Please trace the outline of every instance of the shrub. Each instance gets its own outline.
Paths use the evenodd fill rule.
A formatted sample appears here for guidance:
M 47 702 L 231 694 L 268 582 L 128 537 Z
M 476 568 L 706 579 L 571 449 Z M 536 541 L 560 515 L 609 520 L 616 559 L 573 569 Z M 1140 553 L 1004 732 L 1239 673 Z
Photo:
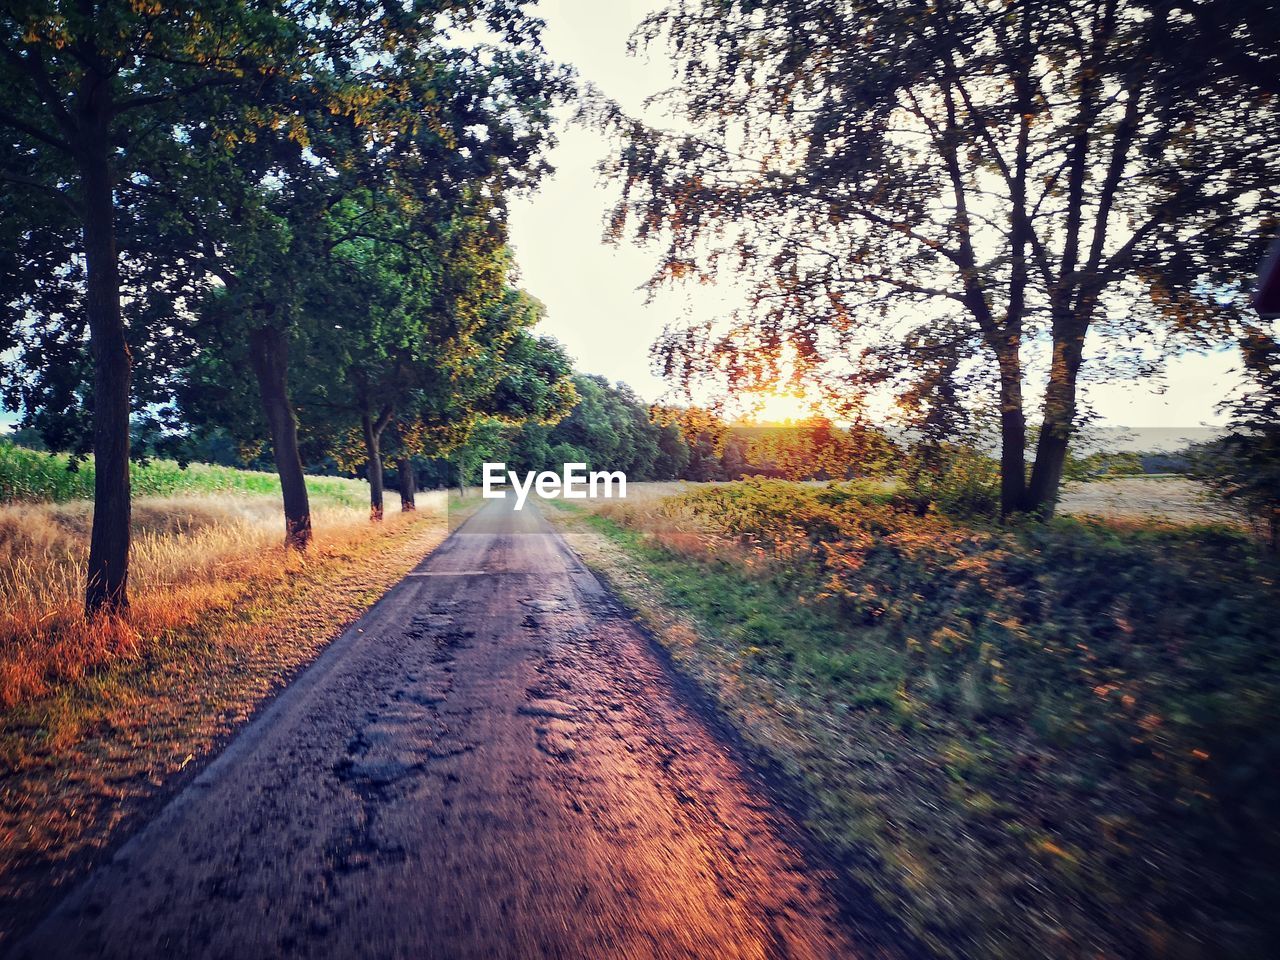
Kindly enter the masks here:
M 1192 449 L 1192 473 L 1206 481 L 1225 498 L 1242 504 L 1265 525 L 1271 550 L 1280 553 L 1280 343 L 1258 332 L 1244 343 L 1245 364 L 1253 380 L 1251 387 L 1225 407 L 1232 413 L 1228 435 Z
M 957 518 L 981 518 L 994 517 L 1000 508 L 999 469 L 997 462 L 966 445 L 918 445 L 906 459 L 900 472 L 905 487 L 896 498 L 897 505 L 923 514 L 932 509 Z
M 823 489 L 759 480 L 695 491 L 669 501 L 666 510 L 752 547 L 757 571 L 769 570 L 809 608 L 831 610 L 842 627 L 821 638 L 832 648 L 826 661 L 855 663 L 869 645 L 883 647 L 896 676 L 861 676 L 856 668 L 789 675 L 785 649 L 774 654 L 783 690 L 812 690 L 817 730 L 841 724 L 851 741 L 894 744 L 866 711 L 884 711 L 910 740 L 914 762 L 875 767 L 871 788 L 853 804 L 883 805 L 887 818 L 929 830 L 927 856 L 901 838 L 874 836 L 884 857 L 907 856 L 931 877 L 923 913 L 963 935 L 971 921 L 999 926 L 1011 902 L 1058 918 L 1072 934 L 1129 946 L 1099 953 L 1142 955 L 1137 942 L 1220 942 L 1246 956 L 1280 908 L 1280 835 L 1269 812 L 1280 805 L 1280 739 L 1274 719 L 1280 697 L 1275 566 L 1243 534 L 1223 527 L 1120 529 L 1068 519 L 1006 527 L 960 522 L 934 510 L 921 515 L 838 485 Z M 819 756 L 822 796 L 836 783 L 861 783 L 862 770 Z M 960 780 L 955 796 L 939 792 L 925 772 L 940 766 Z M 965 836 L 984 837 L 981 865 L 969 864 Z M 982 757 L 981 778 L 969 771 L 964 756 Z M 1029 940 L 1005 955 L 1033 955 Z M 835 713 L 832 705 L 857 704 L 857 712 Z M 1134 910 L 1115 912 L 1105 903 L 1130 903 Z M 987 891 L 988 880 L 1017 895 Z M 708 544 L 697 559 L 718 554 Z M 886 686 L 896 695 L 883 706 Z

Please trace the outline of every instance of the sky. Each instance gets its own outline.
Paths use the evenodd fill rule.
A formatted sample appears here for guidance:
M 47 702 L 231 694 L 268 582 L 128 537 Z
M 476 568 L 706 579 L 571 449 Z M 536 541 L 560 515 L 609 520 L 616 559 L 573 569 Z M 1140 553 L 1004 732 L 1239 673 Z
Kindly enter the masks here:
M 668 295 L 647 306 L 641 287 L 657 263 L 655 255 L 630 245 L 613 246 L 603 242 L 604 216 L 617 192 L 602 185 L 595 168 L 609 147 L 601 133 L 570 122 L 574 109 L 565 107 L 551 160 L 557 171 L 532 195 L 515 200 L 510 210 L 510 229 L 522 286 L 545 303 L 549 311 L 541 331 L 560 339 L 583 371 L 625 381 L 646 399 L 655 400 L 667 386 L 650 371 L 649 348 L 665 324 L 681 315 L 685 297 Z M 548 25 L 543 40 L 551 58 L 573 66 L 581 81 L 593 83 L 631 112 L 641 110 L 645 97 L 669 85 L 670 64 L 664 60 L 629 57 L 626 50 L 629 33 L 655 5 L 652 0 L 542 0 L 537 9 Z
M 570 123 L 571 110 L 566 108 L 551 160 L 557 171 L 533 195 L 516 200 L 511 207 L 511 235 L 523 287 L 546 303 L 548 314 L 540 329 L 563 343 L 581 371 L 627 382 L 646 400 L 658 400 L 669 387 L 652 371 L 649 348 L 666 325 L 687 316 L 713 318 L 723 312 L 732 295 L 690 285 L 664 291 L 650 304 L 640 288 L 656 264 L 658 254 L 630 245 L 613 246 L 603 242 L 604 216 L 617 193 L 601 182 L 595 168 L 610 148 L 601 133 Z M 546 22 L 544 43 L 550 57 L 574 67 L 581 81 L 593 84 L 632 113 L 640 112 L 646 97 L 673 84 L 672 64 L 661 46 L 634 58 L 626 50 L 629 33 L 660 0 L 541 0 L 537 8 Z M 1120 381 L 1086 386 L 1086 397 L 1104 426 L 1189 428 L 1220 423 L 1223 417 L 1214 409 L 1236 383 L 1234 351 L 1182 357 L 1169 362 L 1163 393 L 1149 381 Z M 787 403 L 776 403 L 765 414 L 791 415 Z

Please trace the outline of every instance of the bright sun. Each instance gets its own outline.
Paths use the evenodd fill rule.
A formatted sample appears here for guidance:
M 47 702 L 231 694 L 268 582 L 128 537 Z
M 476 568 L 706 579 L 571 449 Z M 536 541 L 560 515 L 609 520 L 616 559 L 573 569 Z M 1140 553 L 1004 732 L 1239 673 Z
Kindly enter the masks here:
M 758 422 L 779 423 L 789 421 L 793 422 L 806 420 L 815 415 L 815 407 L 819 406 L 815 398 L 788 390 L 760 394 L 745 398 L 745 405 L 744 417 Z

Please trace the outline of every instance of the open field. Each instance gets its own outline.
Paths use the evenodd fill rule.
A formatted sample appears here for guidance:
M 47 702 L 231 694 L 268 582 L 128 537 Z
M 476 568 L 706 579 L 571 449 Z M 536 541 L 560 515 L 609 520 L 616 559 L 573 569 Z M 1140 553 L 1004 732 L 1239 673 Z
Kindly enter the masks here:
M 1280 602 L 1276 566 L 1246 536 L 1230 527 L 1072 521 L 1012 530 L 895 512 L 872 496 L 814 486 L 752 481 L 700 486 L 672 499 L 638 486 L 628 503 L 598 501 L 555 511 L 575 547 L 628 597 L 686 673 L 696 680 L 762 758 L 793 777 L 811 828 L 842 854 L 846 870 L 938 952 L 962 957 L 1259 956 L 1272 934 L 1280 898 L 1275 876 L 1280 839 L 1269 811 L 1280 801 L 1271 772 L 1280 764 L 1280 640 L 1272 613 Z
M 92 457 L 69 471 L 69 458 L 63 454 L 49 454 L 20 447 L 0 439 L 0 503 L 29 503 L 91 500 L 94 492 L 94 471 Z M 184 468 L 170 460 L 153 460 L 145 464 L 130 463 L 131 487 L 135 497 L 145 497 L 223 493 L 255 494 L 279 496 L 280 486 L 277 474 L 201 464 L 190 464 Z M 312 495 L 323 502 L 355 507 L 367 502 L 367 486 L 361 482 L 338 477 L 308 476 L 308 488 Z
M 281 546 L 283 526 L 278 494 L 234 492 L 212 487 L 179 494 L 138 497 L 133 510 L 133 602 L 128 623 L 85 624 L 81 615 L 84 568 L 92 513 L 89 501 L 58 503 L 10 503 L 0 507 L 0 700 L 0 706 L 10 706 L 48 691 L 52 682 L 78 679 L 81 673 L 120 655 L 137 656 L 150 639 L 193 622 L 209 606 L 227 603 L 249 578 L 285 575 L 289 562 Z M 363 485 L 355 481 L 325 478 L 312 486 L 320 550 L 368 535 L 367 509 L 356 499 Z M 255 473 L 246 482 L 223 477 L 236 472 L 210 470 L 205 476 L 234 491 L 237 483 L 257 483 Z
M 1236 526 L 1246 525 L 1246 521 L 1237 511 L 1217 498 L 1203 485 L 1185 477 L 1171 476 L 1146 476 L 1097 480 L 1085 483 L 1070 483 L 1065 486 L 1058 508 L 1061 514 L 1132 520 L 1155 520 L 1186 524 L 1221 523 Z

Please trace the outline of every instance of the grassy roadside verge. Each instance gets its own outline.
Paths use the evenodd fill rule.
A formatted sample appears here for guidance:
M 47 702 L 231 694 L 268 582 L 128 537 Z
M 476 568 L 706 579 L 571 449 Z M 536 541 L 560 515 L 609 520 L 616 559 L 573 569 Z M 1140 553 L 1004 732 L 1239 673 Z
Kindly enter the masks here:
M 152 637 L 131 655 L 111 658 L 76 679 L 59 682 L 44 696 L 26 699 L 4 712 L 0 735 L 0 905 L 0 941 L 47 906 L 52 895 L 150 813 L 268 699 L 443 539 L 447 532 L 444 513 L 434 510 L 405 515 L 391 514 L 381 528 L 363 527 L 320 539 L 305 561 L 278 559 L 267 568 L 260 562 L 240 570 L 203 601 L 201 615 Z
M 594 506 L 606 516 L 571 508 L 552 514 L 588 564 L 605 574 L 745 738 L 805 789 L 809 827 L 839 855 L 850 875 L 940 954 L 983 957 L 1262 956 L 1275 891 L 1275 829 L 1267 814 L 1267 770 L 1275 757 L 1276 660 L 1264 606 L 1275 598 L 1272 575 L 1249 564 L 1232 534 L 1095 530 L 1078 524 L 1025 539 L 963 528 L 940 519 L 900 521 L 888 512 L 839 503 L 828 513 L 820 491 L 708 490 L 660 505 Z M 768 543 L 769 533 L 805 516 L 826 524 L 820 563 L 803 537 Z M 712 525 L 740 533 L 750 511 L 773 511 L 754 537 L 708 535 Z M 1199 582 L 1185 579 L 1187 566 L 1201 565 Z M 882 525 L 861 542 L 863 521 Z

